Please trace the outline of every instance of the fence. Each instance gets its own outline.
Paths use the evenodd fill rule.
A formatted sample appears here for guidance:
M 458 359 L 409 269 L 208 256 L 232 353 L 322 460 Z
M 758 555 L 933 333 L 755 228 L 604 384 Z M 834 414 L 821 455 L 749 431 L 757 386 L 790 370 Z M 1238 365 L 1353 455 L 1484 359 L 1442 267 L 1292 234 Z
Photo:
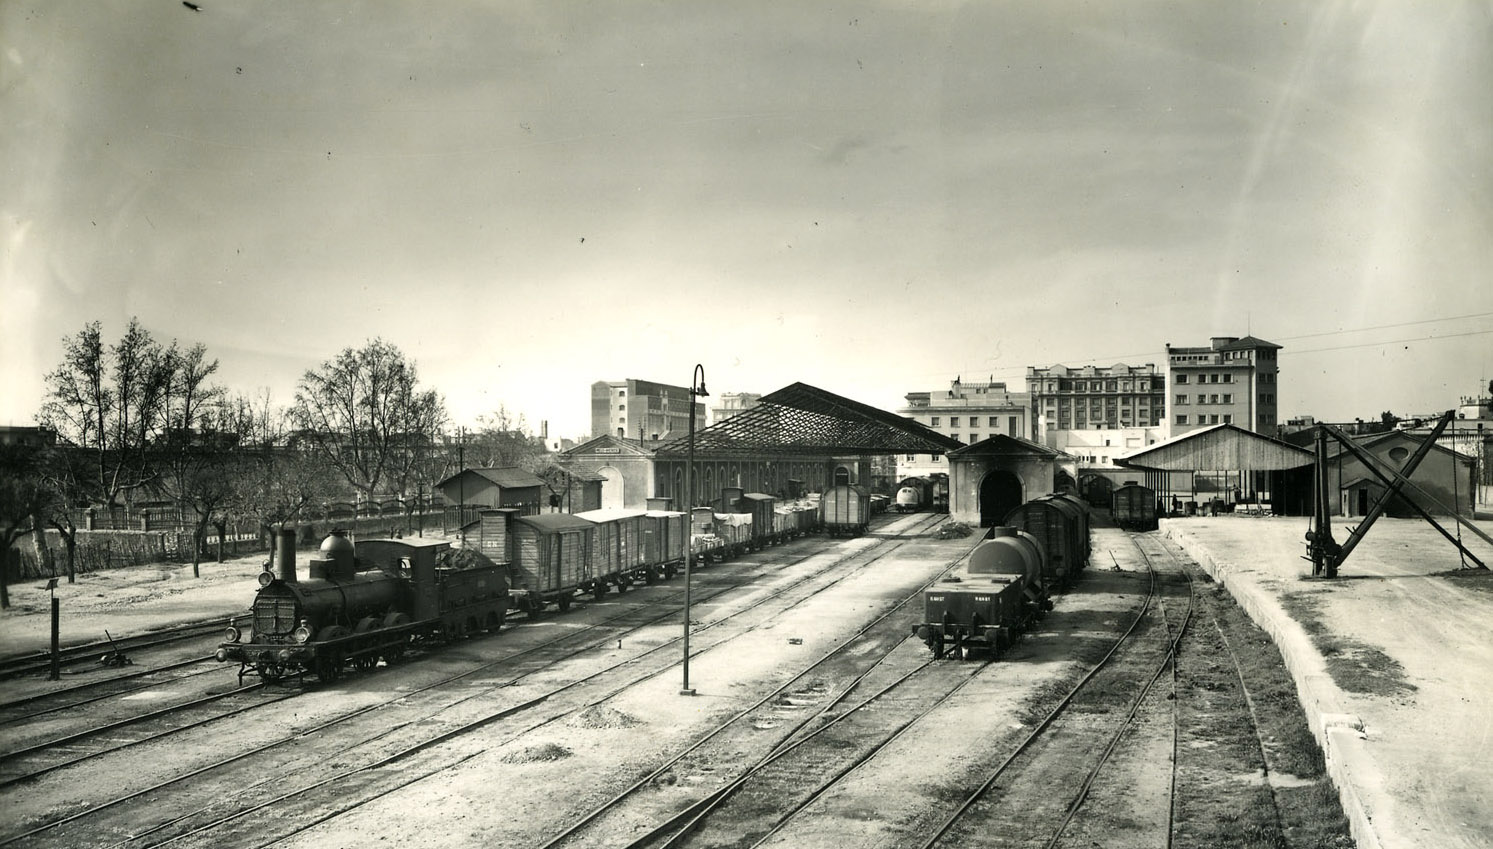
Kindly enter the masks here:
M 137 565 L 191 562 L 193 537 L 190 526 L 150 528 L 150 522 L 138 514 L 127 519 L 137 523 L 134 528 L 84 530 L 85 525 L 79 524 L 73 570 L 78 574 Z M 313 511 L 312 515 L 294 523 L 302 547 L 315 547 L 332 529 L 342 529 L 357 537 L 413 536 L 424 534 L 443 535 L 475 520 L 481 507 L 471 506 L 461 509 L 453 505 L 409 513 L 385 513 L 382 509 L 360 510 L 350 504 L 337 504 Z M 52 562 L 50 570 L 38 555 L 33 537 L 28 535 L 11 546 L 20 556 L 5 563 L 7 581 L 16 581 L 65 576 L 67 569 L 66 548 L 59 532 L 48 530 L 43 537 Z M 229 524 L 220 544 L 224 559 L 271 551 L 274 538 L 273 529 L 247 520 Z M 210 528 L 198 557 L 210 562 L 219 556 L 220 541 L 216 528 Z M 112 520 L 114 514 L 101 512 Z

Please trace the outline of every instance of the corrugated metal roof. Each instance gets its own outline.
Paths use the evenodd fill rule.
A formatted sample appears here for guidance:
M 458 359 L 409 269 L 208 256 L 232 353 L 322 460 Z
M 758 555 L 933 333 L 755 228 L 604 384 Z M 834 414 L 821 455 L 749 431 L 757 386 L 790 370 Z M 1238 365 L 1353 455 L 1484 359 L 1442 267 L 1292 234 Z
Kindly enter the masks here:
M 1315 456 L 1312 452 L 1275 439 L 1250 432 L 1231 424 L 1220 424 L 1187 433 L 1116 458 L 1118 464 L 1128 467 L 1173 471 L 1201 470 L 1206 471 L 1246 470 L 1255 471 L 1292 469 L 1312 464 Z

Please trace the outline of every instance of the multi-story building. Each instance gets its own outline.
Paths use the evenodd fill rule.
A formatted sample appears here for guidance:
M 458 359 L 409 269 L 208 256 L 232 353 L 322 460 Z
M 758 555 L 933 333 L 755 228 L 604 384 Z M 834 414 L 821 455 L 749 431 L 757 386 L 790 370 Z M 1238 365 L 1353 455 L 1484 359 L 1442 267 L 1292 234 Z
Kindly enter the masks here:
M 762 396 L 758 393 L 732 393 L 728 392 L 719 394 L 717 405 L 711 407 L 711 420 L 712 424 L 721 422 L 737 414 L 756 407 L 760 402 Z
M 687 433 L 690 417 L 690 393 L 688 388 L 632 379 L 620 381 L 596 381 L 591 388 L 592 410 L 592 437 L 607 435 L 644 440 L 660 440 Z M 705 405 L 696 399 L 693 412 L 697 430 L 705 428 Z
M 1209 347 L 1166 347 L 1168 363 L 1166 406 L 1166 421 L 1170 435 L 1175 436 L 1203 427 L 1219 424 L 1232 424 L 1255 433 L 1276 436 L 1278 417 L 1277 379 L 1278 375 L 1277 352 L 1283 347 L 1252 336 L 1239 337 L 1212 337 Z
M 985 384 L 964 384 L 957 376 L 946 391 L 910 392 L 905 395 L 907 405 L 897 410 L 898 415 L 909 417 L 935 431 L 970 445 L 997 434 L 1025 437 L 1031 432 L 1029 396 L 1023 392 L 1010 392 L 1004 382 L 989 381 Z M 897 472 L 898 478 L 935 473 L 948 473 L 948 463 L 940 455 L 906 455 L 898 458 Z
M 1153 363 L 1137 366 L 1118 364 L 1111 366 L 1093 366 L 1071 367 L 1056 365 L 1049 368 L 1027 367 L 1027 386 L 1031 401 L 1031 417 L 1034 424 L 1033 440 L 1051 445 L 1052 432 L 1074 430 L 1103 430 L 1158 427 L 1165 414 L 1166 380 Z

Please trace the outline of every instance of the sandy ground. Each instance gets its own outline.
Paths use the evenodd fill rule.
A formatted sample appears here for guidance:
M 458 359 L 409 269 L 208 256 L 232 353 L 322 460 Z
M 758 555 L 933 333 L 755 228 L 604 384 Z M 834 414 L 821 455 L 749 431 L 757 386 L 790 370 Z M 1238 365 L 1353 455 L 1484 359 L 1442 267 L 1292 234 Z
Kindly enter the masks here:
M 1458 551 L 1422 520 L 1381 519 L 1343 565 L 1337 581 L 1312 580 L 1304 546 L 1305 518 L 1220 517 L 1164 520 L 1162 530 L 1215 576 L 1279 645 L 1342 796 L 1359 847 L 1467 847 L 1493 846 L 1493 639 L 1493 576 L 1486 572 L 1447 575 L 1461 566 Z M 1341 665 L 1330 667 L 1327 658 L 1340 656 L 1346 640 L 1349 655 L 1371 666 L 1389 666 L 1374 660 L 1378 651 L 1399 665 L 1399 679 L 1367 684 Z M 1493 563 L 1493 547 L 1465 531 L 1462 540 L 1484 563 Z M 1333 534 L 1340 543 L 1346 540 L 1346 525 L 1339 519 Z M 1479 521 L 1481 530 L 1493 533 L 1493 522 Z

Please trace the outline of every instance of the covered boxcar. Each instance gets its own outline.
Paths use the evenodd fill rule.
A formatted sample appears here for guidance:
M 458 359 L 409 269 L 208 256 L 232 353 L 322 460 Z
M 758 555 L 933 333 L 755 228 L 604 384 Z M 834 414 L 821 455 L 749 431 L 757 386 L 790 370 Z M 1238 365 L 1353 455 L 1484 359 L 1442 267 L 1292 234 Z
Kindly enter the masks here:
M 645 524 L 646 530 L 644 539 L 646 567 L 643 578 L 650 582 L 656 578 L 672 578 L 683 565 L 686 547 L 691 541 L 690 514 L 668 510 L 648 510 L 645 514 Z
M 858 486 L 845 484 L 831 487 L 823 494 L 820 507 L 821 525 L 830 536 L 856 536 L 865 532 L 869 524 L 870 512 L 870 498 L 866 490 Z
M 962 659 L 968 651 L 985 650 L 993 656 L 1009 645 L 1048 605 L 1034 586 L 1040 584 L 1043 567 L 1043 554 L 1037 541 L 1030 535 L 1010 527 L 991 528 L 990 537 L 975 547 L 964 566 L 925 591 L 922 623 L 916 627 L 915 634 L 927 644 L 937 659 L 949 655 Z
M 780 541 L 776 534 L 778 529 L 775 522 L 775 497 L 766 493 L 750 492 L 741 495 L 737 502 L 740 511 L 751 515 L 751 532 L 753 540 L 753 548 L 760 549 Z
M 512 516 L 508 531 L 511 543 L 512 595 L 516 607 L 534 616 L 553 602 L 563 611 L 568 609 L 576 593 L 584 586 L 592 586 L 597 579 L 593 564 L 594 523 L 568 514 L 540 514 L 528 516 Z
M 648 566 L 644 541 L 647 530 L 646 511 L 621 508 L 610 508 L 575 513 L 574 517 L 591 522 L 595 527 L 595 535 L 593 543 L 594 565 L 591 578 L 580 585 L 580 591 L 589 591 L 598 599 L 604 595 L 608 586 L 615 586 L 618 592 L 624 592 L 632 583 L 646 579 Z
M 1158 527 L 1157 498 L 1155 490 L 1132 482 L 1114 489 L 1110 505 L 1113 519 L 1119 527 L 1134 531 L 1155 531 Z
M 1059 495 L 1047 495 L 1027 502 L 1013 509 L 1005 518 L 1005 525 L 1025 531 L 1033 536 L 1041 543 L 1046 555 L 1043 582 L 1044 590 L 1051 592 L 1068 586 L 1087 561 L 1088 551 L 1086 515 L 1073 499 Z

